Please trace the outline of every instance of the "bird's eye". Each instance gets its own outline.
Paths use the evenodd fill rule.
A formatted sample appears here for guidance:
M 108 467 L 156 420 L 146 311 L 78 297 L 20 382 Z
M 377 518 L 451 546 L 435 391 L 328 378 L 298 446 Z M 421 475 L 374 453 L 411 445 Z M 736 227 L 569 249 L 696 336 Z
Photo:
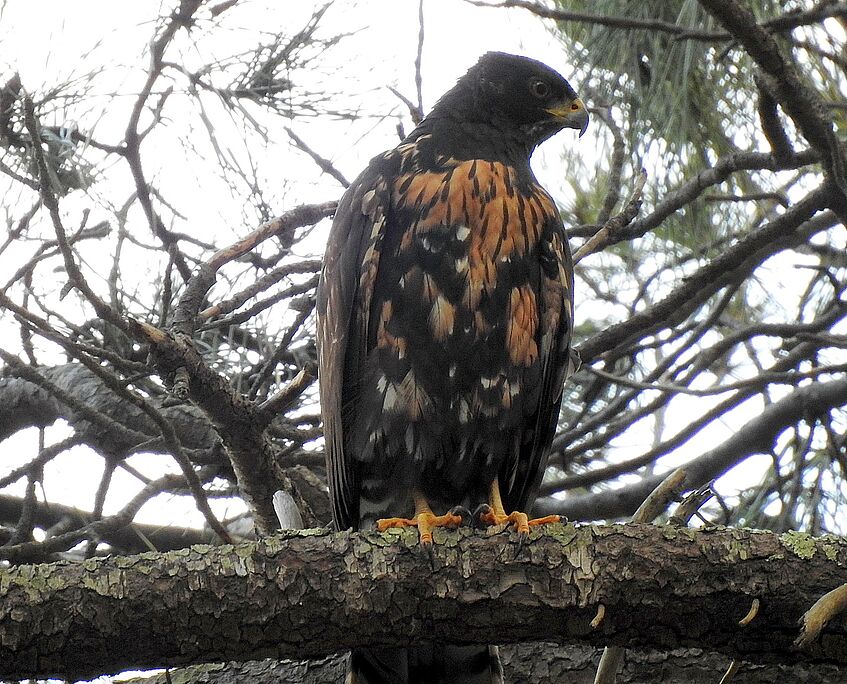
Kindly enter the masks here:
M 540 99 L 546 98 L 550 93 L 550 86 L 545 82 L 539 79 L 535 79 L 530 82 L 530 90 L 533 96 Z

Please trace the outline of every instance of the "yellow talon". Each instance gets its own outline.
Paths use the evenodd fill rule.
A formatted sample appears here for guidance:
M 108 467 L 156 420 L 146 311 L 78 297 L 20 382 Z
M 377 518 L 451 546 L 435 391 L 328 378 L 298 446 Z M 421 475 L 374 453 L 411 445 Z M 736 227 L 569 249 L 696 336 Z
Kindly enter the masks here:
M 425 499 L 420 493 L 415 493 L 415 507 L 416 513 L 414 518 L 390 518 L 380 519 L 376 521 L 377 530 L 381 532 L 394 528 L 413 527 L 418 527 L 420 543 L 423 547 L 433 544 L 432 530 L 438 527 L 453 529 L 462 524 L 462 517 L 452 513 L 438 516 L 433 513 Z
M 530 527 L 551 523 L 561 522 L 561 515 L 550 515 L 530 520 L 525 512 L 517 511 L 507 514 L 503 506 L 499 488 L 498 479 L 494 479 L 490 490 L 489 499 L 489 509 L 479 516 L 479 521 L 494 526 L 507 523 L 513 526 L 520 535 L 528 535 Z

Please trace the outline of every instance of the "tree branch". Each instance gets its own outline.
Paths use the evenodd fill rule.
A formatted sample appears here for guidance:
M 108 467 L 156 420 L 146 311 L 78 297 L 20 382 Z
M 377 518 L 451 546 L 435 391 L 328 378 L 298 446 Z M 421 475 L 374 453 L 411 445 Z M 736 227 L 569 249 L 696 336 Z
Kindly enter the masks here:
M 155 84 L 162 72 L 162 59 L 167 48 L 180 28 L 190 29 L 194 22 L 193 16 L 202 4 L 202 0 L 180 0 L 179 8 L 172 13 L 162 28 L 160 34 L 152 43 L 150 49 L 150 64 L 146 80 L 135 102 L 126 128 L 124 140 L 124 157 L 129 165 L 135 184 L 138 200 L 141 205 L 153 234 L 160 239 L 182 277 L 186 282 L 191 276 L 191 271 L 179 249 L 178 240 L 167 230 L 153 205 L 150 185 L 146 179 L 141 160 L 140 145 L 145 134 L 138 131 L 141 116 Z M 154 124 L 158 118 L 167 93 L 161 99 L 154 116 Z M 147 131 L 152 130 L 152 125 Z
M 431 554 L 421 551 L 414 531 L 329 534 L 319 530 L 299 531 L 233 547 L 199 547 L 175 552 L 0 569 L 0 677 L 58 676 L 74 678 L 131 668 L 146 668 L 222 660 L 322 656 L 366 644 L 403 645 L 438 635 L 439 640 L 468 643 L 538 641 L 605 643 L 645 648 L 696 647 L 756 662 L 787 663 L 812 660 L 847 665 L 847 623 L 842 615 L 831 622 L 819 644 L 800 652 L 791 648 L 799 617 L 823 594 L 842 583 L 847 547 L 845 540 L 726 529 L 693 530 L 647 525 L 585 526 L 553 525 L 534 531 L 516 558 L 514 536 L 490 529 L 485 535 L 467 528 L 452 532 L 438 530 Z M 761 600 L 758 618 L 740 631 L 736 622 L 748 611 L 751 596 Z M 608 609 L 598 629 L 589 625 L 601 602 Z
M 801 242 L 808 238 L 801 226 L 816 233 L 834 225 L 837 217 L 826 213 L 813 217 L 825 207 L 829 189 L 825 186 L 811 192 L 784 213 L 746 236 L 689 277 L 666 298 L 652 306 L 634 314 L 626 321 L 610 326 L 579 345 L 578 352 L 585 363 L 616 347 L 623 345 L 635 336 L 643 337 L 656 326 L 671 327 L 682 320 L 704 300 L 738 275 L 737 270 L 744 274 L 748 273 L 779 248 L 784 248 L 786 242 Z
M 0 378 L 0 441 L 26 427 L 46 427 L 62 416 L 79 437 L 102 453 L 122 457 L 144 450 L 155 453 L 168 453 L 154 422 L 137 407 L 120 399 L 93 373 L 79 362 L 48 367 L 34 368 L 18 363 L 11 367 L 21 370 L 20 378 Z M 220 443 L 200 409 L 190 404 L 168 406 L 162 397 L 151 397 L 150 401 L 165 415 L 178 434 L 180 441 L 193 447 L 188 453 L 195 464 L 227 464 Z M 5 354 L 6 363 L 15 358 Z
M 658 31 L 672 35 L 681 40 L 683 39 L 714 42 L 732 40 L 733 33 L 697 30 L 675 23 L 658 20 L 588 13 L 552 8 L 527 0 L 502 0 L 497 4 L 482 0 L 465 0 L 470 4 L 481 7 L 500 8 L 518 7 L 529 11 L 537 16 L 561 22 L 582 22 L 626 30 Z M 787 13 L 779 17 L 766 21 L 759 25 L 752 21 L 752 27 L 766 27 L 775 32 L 788 32 L 798 27 L 819 22 L 828 17 L 847 16 L 847 4 L 828 0 L 823 0 L 817 6 L 805 11 Z
M 743 47 L 763 71 L 768 90 L 786 111 L 813 148 L 820 154 L 824 166 L 836 187 L 847 199 L 847 161 L 835 131 L 831 113 L 827 110 L 817 92 L 808 85 L 810 78 L 801 76 L 794 63 L 786 60 L 773 36 L 764 28 L 757 25 L 754 14 L 748 7 L 740 5 L 732 0 L 699 0 L 701 5 L 723 25 Z
M 270 660 L 195 666 L 171 670 L 165 673 L 122 681 L 126 684 L 170 684 L 175 681 L 215 684 L 337 684 L 344 679 L 346 658 L 343 653 L 323 659 L 307 661 L 278 661 Z M 502 645 L 499 650 L 506 681 L 512 684 L 594 684 L 599 652 L 592 647 L 579 644 L 559 645 L 541 642 Z M 616 684 L 641 684 L 661 680 L 662 684 L 715 684 L 730 661 L 722 654 L 706 653 L 699 649 L 674 649 L 668 652 L 650 651 L 628 651 L 625 663 L 617 674 Z M 818 684 L 843 684 L 843 669 L 838 666 L 815 663 L 797 663 L 790 665 L 740 663 L 737 681 L 746 684 L 773 684 L 777 682 L 814 682 Z
M 807 149 L 800 152 L 786 160 L 778 160 L 775 154 L 754 152 L 739 152 L 722 157 L 711 167 L 703 170 L 668 193 L 657 203 L 653 211 L 642 218 L 637 219 L 616 234 L 616 242 L 635 239 L 658 227 L 665 219 L 697 198 L 708 188 L 722 183 L 735 172 L 749 170 L 765 170 L 776 171 L 796 169 L 817 162 L 820 158 L 815 150 Z
M 272 504 L 272 495 L 278 489 L 283 489 L 293 495 L 306 520 L 311 524 L 317 523 L 308 504 L 300 495 L 296 487 L 278 463 L 279 449 L 269 440 L 259 407 L 231 387 L 228 380 L 207 365 L 187 335 L 179 332 L 171 335 L 141 321 L 131 321 L 133 330 L 137 337 L 146 337 L 153 348 L 161 376 L 168 379 L 181 370 L 185 373 L 190 397 L 204 412 L 215 426 L 230 457 L 242 496 L 251 508 L 257 528 L 262 534 L 269 534 L 278 528 Z
M 345 188 L 349 187 L 349 182 L 343 174 L 334 166 L 330 160 L 322 156 L 313 149 L 289 127 L 284 127 L 295 146 L 309 156 L 316 163 L 323 173 L 329 175 L 339 182 L 340 185 Z
M 214 539 L 214 534 L 210 531 L 187 527 L 165 526 L 158 524 L 145 524 L 133 523 L 107 532 L 101 536 L 100 540 L 120 549 L 139 552 L 151 549 L 167 551 L 183 548 L 192 544 L 211 543 Z M 59 527 L 58 532 L 64 529 L 83 527 L 94 521 L 92 512 L 56 503 L 37 506 L 34 521 L 36 525 L 45 529 Z M 0 494 L 0 521 L 15 520 L 20 514 L 23 499 L 15 496 Z
M 769 453 L 778 437 L 785 429 L 801 420 L 825 414 L 834 408 L 847 405 L 847 378 L 824 383 L 816 382 L 800 388 L 764 409 L 726 441 L 684 464 L 688 476 L 686 482 L 689 487 L 695 487 L 717 478 L 746 457 L 757 453 Z M 651 491 L 665 478 L 667 474 L 657 474 L 645 478 L 634 484 L 612 490 L 568 497 L 562 500 L 543 499 L 536 504 L 534 511 L 538 515 L 558 514 L 577 519 L 606 519 L 631 514 Z

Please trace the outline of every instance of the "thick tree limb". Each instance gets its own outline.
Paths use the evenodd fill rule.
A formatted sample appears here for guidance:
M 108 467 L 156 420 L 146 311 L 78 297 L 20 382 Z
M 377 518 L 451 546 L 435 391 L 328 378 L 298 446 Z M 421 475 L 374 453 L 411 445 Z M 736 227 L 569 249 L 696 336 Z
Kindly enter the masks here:
M 294 532 L 234 547 L 198 547 L 175 552 L 0 569 L 0 677 L 53 676 L 79 677 L 131 668 L 268 657 L 320 657 L 355 646 L 379 643 L 401 645 L 438 635 L 441 640 L 468 643 L 535 641 L 606 643 L 645 648 L 697 647 L 756 662 L 790 663 L 810 660 L 847 665 L 847 622 L 842 615 L 831 621 L 819 643 L 801 652 L 791 648 L 800 615 L 822 595 L 843 582 L 847 541 L 728 529 L 691 530 L 647 525 L 590 526 L 552 525 L 533 534 L 516 559 L 514 536 L 492 530 L 485 534 L 466 529 L 448 533 L 438 529 L 432 555 L 420 550 L 414 531 L 331 534 L 317 530 Z M 755 596 L 763 605 L 756 620 L 742 630 L 737 625 Z M 600 602 L 606 606 L 605 620 L 596 631 L 589 626 Z
M 116 395 L 89 369 L 79 363 L 69 363 L 52 367 L 34 368 L 23 366 L 27 371 L 37 375 L 49 383 L 49 388 L 23 378 L 11 377 L 0 378 L 0 441 L 27 427 L 47 427 L 61 417 L 67 421 L 77 437 L 103 455 L 121 458 L 140 452 L 169 453 L 166 445 L 152 420 L 138 407 Z M 194 465 L 220 465 L 226 476 L 230 463 L 212 424 L 200 408 L 190 403 L 168 405 L 169 396 L 153 397 L 148 399 L 169 421 L 182 443 L 193 447 L 185 450 Z M 328 520 L 325 491 L 313 491 L 294 467 L 282 468 L 282 460 L 275 452 L 274 444 L 266 438 L 262 442 L 272 457 L 272 465 L 283 477 L 293 479 L 293 485 L 303 496 L 320 521 Z M 7 497 L 7 504 L 0 507 L 0 522 L 17 519 L 21 501 L 14 497 Z M 120 535 L 122 539 L 137 539 L 136 534 Z M 170 541 L 163 547 L 154 542 L 158 548 L 176 548 Z M 206 396 L 206 404 L 214 405 L 211 396 Z M 199 538 L 192 537 L 186 544 L 198 542 Z M 215 380 L 218 376 L 209 370 L 208 376 Z M 175 539 L 182 537 L 182 531 L 176 530 Z M 80 516 L 73 515 L 70 519 L 83 520 Z M 3 517 L 4 510 L 13 517 Z M 142 550 L 144 546 L 130 546 Z M 272 484 L 264 483 L 269 490 Z
M 0 441 L 26 427 L 46 427 L 61 417 L 65 419 L 79 436 L 102 453 L 117 456 L 125 456 L 134 453 L 140 448 L 148 452 L 165 453 L 164 443 L 153 421 L 136 406 L 121 400 L 90 370 L 78 362 L 34 369 L 71 401 L 65 404 L 58 395 L 25 379 L 12 377 L 0 378 Z M 219 439 L 200 409 L 190 404 L 167 406 L 161 397 L 151 397 L 150 401 L 166 416 L 177 432 L 182 443 L 193 446 L 188 451 L 193 462 L 200 464 L 227 464 Z M 83 406 L 95 415 L 76 409 Z M 98 414 L 102 419 L 94 420 Z
M 169 684 L 183 682 L 199 684 L 337 684 L 343 680 L 346 656 L 336 655 L 324 659 L 308 661 L 278 661 L 269 660 L 195 666 L 172 670 L 168 673 L 124 681 L 128 684 Z M 523 643 L 500 646 L 500 654 L 506 681 L 510 684 L 593 684 L 599 653 L 594 647 L 575 644 L 562 646 L 548 643 Z M 674 649 L 668 652 L 646 651 L 629 651 L 625 662 L 617 676 L 616 684 L 641 684 L 660 681 L 664 684 L 715 684 L 729 662 L 726 656 L 697 649 Z M 746 684 L 780 684 L 784 682 L 814 682 L 818 684 L 843 684 L 843 669 L 838 666 L 815 663 L 797 663 L 790 665 L 740 663 L 737 681 Z

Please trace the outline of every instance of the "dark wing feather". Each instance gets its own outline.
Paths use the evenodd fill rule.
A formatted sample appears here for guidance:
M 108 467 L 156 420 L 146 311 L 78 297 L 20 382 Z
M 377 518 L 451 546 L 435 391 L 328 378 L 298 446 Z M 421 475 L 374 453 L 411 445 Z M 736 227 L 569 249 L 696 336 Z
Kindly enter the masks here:
M 334 522 L 339 530 L 358 526 L 359 484 L 347 441 L 351 417 L 347 414 L 366 355 L 367 324 L 390 199 L 387 181 L 377 158 L 354 182 L 341 199 L 331 228 L 317 295 L 319 378 L 328 481 Z
M 540 244 L 542 273 L 539 303 L 539 332 L 542 366 L 541 383 L 538 403 L 534 414 L 527 417 L 519 447 L 516 452 L 509 455 L 498 474 L 506 510 L 527 511 L 531 509 L 546 467 L 549 450 L 557 425 L 564 382 L 573 370 L 570 352 L 570 345 L 573 326 L 573 261 L 564 228 L 556 214 L 548 218 L 548 228 Z

